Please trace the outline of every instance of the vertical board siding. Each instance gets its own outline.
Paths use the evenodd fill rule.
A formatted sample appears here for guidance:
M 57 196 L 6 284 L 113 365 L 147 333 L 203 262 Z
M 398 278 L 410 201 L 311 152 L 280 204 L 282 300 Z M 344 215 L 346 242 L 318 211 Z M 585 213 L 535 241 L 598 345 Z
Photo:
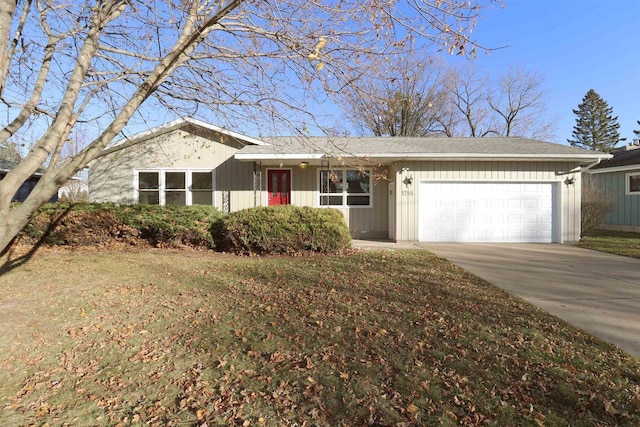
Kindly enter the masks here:
M 640 172 L 640 168 L 636 171 L 633 170 L 595 174 L 591 174 L 590 178 L 599 189 L 603 191 L 605 197 L 615 199 L 614 207 L 610 212 L 606 214 L 603 220 L 603 224 L 613 226 L 640 227 L 640 195 L 626 195 L 627 174 L 630 173 Z
M 421 180 L 442 181 L 533 181 L 556 183 L 556 189 L 561 193 L 555 198 L 561 201 L 559 206 L 556 199 L 557 219 L 561 221 L 562 232 L 561 237 L 564 242 L 579 241 L 580 233 L 580 180 L 579 173 L 569 174 L 576 179 L 575 184 L 569 186 L 562 184 L 567 175 L 557 174 L 570 171 L 579 165 L 573 162 L 510 162 L 488 161 L 403 161 L 395 164 L 396 170 L 396 203 L 397 209 L 395 231 L 396 241 L 418 241 L 419 208 L 418 203 L 419 184 Z M 413 185 L 405 186 L 402 182 L 406 175 L 413 177 Z M 408 168 L 408 172 L 402 172 L 402 168 Z
M 389 233 L 388 218 L 388 188 L 387 181 L 374 179 L 371 194 L 373 207 L 366 207 L 338 208 L 343 215 L 351 233 L 354 238 L 372 239 L 387 238 Z M 287 166 L 282 168 L 291 170 L 292 204 L 298 206 L 304 206 L 319 207 L 319 167 L 308 167 L 304 169 L 297 166 Z M 261 198 L 266 203 L 267 193 L 266 188 L 267 171 L 271 169 L 282 169 L 278 167 L 264 166 L 262 170 L 263 178 L 263 194 Z

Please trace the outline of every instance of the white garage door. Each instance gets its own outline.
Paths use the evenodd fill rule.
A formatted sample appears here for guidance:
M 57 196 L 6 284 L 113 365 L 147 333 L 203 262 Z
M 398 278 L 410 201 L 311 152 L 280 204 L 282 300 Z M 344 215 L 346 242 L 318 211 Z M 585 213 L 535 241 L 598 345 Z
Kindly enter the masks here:
M 553 218 L 554 185 L 550 183 L 467 183 L 444 182 L 436 183 L 422 182 L 420 186 L 419 199 L 419 240 L 435 242 L 552 242 L 554 229 Z

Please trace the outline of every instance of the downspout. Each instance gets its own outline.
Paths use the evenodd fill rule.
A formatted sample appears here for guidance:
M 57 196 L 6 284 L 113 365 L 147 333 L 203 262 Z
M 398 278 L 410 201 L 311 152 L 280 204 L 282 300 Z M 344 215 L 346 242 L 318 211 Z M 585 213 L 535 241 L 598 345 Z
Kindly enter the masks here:
M 567 175 L 586 171 L 596 166 L 601 163 L 602 159 L 603 158 L 596 158 L 598 159 L 584 167 L 580 166 L 576 168 L 566 171 L 562 172 L 556 172 L 556 175 Z
M 587 166 L 583 168 L 581 168 L 581 172 L 587 171 L 588 170 L 596 166 L 601 163 L 602 159 L 603 158 L 598 158 L 598 159 Z

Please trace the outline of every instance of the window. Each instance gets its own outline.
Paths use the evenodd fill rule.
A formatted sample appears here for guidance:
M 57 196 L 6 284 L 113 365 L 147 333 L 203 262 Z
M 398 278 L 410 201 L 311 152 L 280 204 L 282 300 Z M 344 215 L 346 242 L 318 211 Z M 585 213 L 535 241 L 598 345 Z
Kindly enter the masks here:
M 143 204 L 159 204 L 159 177 L 157 172 L 140 172 L 138 176 L 138 203 Z
M 348 169 L 340 169 L 336 170 L 320 170 L 320 206 L 347 207 L 371 207 L 371 176 L 370 171 L 366 170 Z
M 182 206 L 186 205 L 186 183 L 185 172 L 165 172 L 165 205 L 177 205 Z
M 192 204 L 209 205 L 213 205 L 213 172 L 192 172 L 192 182 L 191 186 Z
M 146 171 L 136 171 L 134 179 L 136 183 L 136 202 L 142 204 L 169 205 L 213 205 L 214 200 L 213 171 L 165 170 L 148 170 Z
M 640 195 L 640 173 L 630 173 L 626 175 L 627 179 L 627 189 L 626 193 L 629 195 L 633 195 L 636 194 Z

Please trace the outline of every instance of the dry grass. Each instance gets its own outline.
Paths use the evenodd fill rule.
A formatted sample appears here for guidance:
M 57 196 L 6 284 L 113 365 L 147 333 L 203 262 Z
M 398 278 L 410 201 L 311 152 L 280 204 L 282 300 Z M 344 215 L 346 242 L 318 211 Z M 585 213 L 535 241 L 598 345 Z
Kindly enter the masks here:
M 138 252 L 45 253 L 0 276 L 0 425 L 234 425 L 477 425 L 491 423 L 501 425 L 638 425 L 640 421 L 640 361 L 495 288 L 425 251 L 365 252 L 334 256 L 244 258 L 210 253 L 150 250 Z
M 589 249 L 640 259 L 640 234 L 636 233 L 611 231 L 605 230 L 598 230 L 587 236 L 582 239 L 578 246 Z

